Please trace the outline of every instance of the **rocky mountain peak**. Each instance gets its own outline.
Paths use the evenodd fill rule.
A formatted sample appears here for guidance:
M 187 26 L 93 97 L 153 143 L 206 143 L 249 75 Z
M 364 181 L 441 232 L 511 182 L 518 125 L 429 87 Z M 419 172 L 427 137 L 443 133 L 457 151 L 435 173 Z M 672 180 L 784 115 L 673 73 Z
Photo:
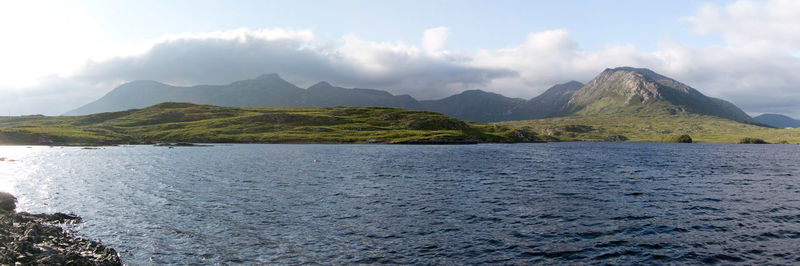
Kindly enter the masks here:
M 570 112 L 579 112 L 585 114 L 611 114 L 621 112 L 641 112 L 674 114 L 680 112 L 686 112 L 716 116 L 742 122 L 754 123 L 753 119 L 731 103 L 719 99 L 708 97 L 690 87 L 673 79 L 664 76 L 645 68 L 619 67 L 611 69 L 606 69 L 576 93 L 569 101 L 566 109 Z
M 570 104 L 584 104 L 597 101 L 604 98 L 613 98 L 617 99 L 622 98 L 625 104 L 641 103 L 646 104 L 651 103 L 664 98 L 659 89 L 659 85 L 655 82 L 645 76 L 642 72 L 650 70 L 625 67 L 622 68 L 606 69 L 593 79 L 570 100 Z

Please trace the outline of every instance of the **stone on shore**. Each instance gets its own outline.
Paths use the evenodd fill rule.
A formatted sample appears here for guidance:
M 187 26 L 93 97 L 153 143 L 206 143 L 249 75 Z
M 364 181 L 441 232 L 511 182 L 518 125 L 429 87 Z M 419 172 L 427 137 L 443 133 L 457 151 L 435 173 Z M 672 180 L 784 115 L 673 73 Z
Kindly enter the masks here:
M 16 198 L 12 195 L 9 193 L 4 192 L 0 192 L 0 212 L 12 212 L 15 210 L 16 206 Z

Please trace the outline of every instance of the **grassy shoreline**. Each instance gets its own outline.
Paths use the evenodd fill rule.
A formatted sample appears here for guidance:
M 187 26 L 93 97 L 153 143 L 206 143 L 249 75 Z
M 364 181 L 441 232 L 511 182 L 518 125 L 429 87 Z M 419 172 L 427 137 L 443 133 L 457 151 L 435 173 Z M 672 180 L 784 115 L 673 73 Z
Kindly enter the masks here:
M 746 124 L 715 117 L 683 113 L 672 115 L 655 114 L 643 115 L 585 115 L 521 121 L 513 121 L 485 124 L 463 121 L 432 112 L 380 107 L 279 108 L 224 107 L 183 103 L 163 103 L 146 108 L 81 116 L 64 116 L 52 117 L 42 116 L 0 117 L 0 145 L 95 146 L 130 144 L 185 143 L 248 143 L 271 144 L 456 144 L 585 141 L 675 142 L 681 135 L 688 135 L 693 142 L 730 143 L 751 143 L 755 140 L 771 143 L 800 143 L 800 129 L 776 129 Z
M 624 136 L 626 141 L 639 142 L 674 142 L 674 138 L 684 135 L 689 135 L 694 142 L 715 143 L 738 143 L 748 139 L 761 139 L 769 143 L 791 144 L 800 143 L 800 129 L 779 129 L 741 123 L 717 117 L 682 113 L 673 115 L 591 115 L 560 117 L 534 120 L 501 122 L 496 124 L 508 127 L 528 127 L 532 131 L 542 135 L 554 137 L 564 141 L 606 141 L 609 136 Z
M 309 143 L 332 144 L 336 143 L 395 144 L 450 144 L 539 142 L 554 140 L 523 129 L 467 122 L 429 111 L 412 111 L 395 108 L 375 107 L 289 108 L 268 108 L 224 107 L 183 103 L 163 103 L 146 108 L 81 116 L 64 116 L 54 117 L 40 116 L 0 117 L 0 144 L 79 146 L 170 143 L 182 142 L 191 143 Z

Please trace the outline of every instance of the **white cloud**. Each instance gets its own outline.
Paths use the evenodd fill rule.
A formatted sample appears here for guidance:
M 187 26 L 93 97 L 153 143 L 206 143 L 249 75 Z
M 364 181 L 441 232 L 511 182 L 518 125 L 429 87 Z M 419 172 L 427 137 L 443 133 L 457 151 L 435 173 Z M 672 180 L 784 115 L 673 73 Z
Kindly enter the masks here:
M 59 114 L 98 98 L 122 82 L 145 79 L 154 80 L 176 85 L 221 84 L 254 77 L 267 73 L 277 73 L 299 86 L 307 86 L 320 81 L 327 81 L 340 86 L 387 89 L 397 94 L 411 94 L 421 99 L 442 97 L 468 89 L 484 88 L 493 78 L 516 75 L 513 71 L 489 67 L 479 68 L 464 63 L 468 58 L 452 55 L 439 51 L 435 54 L 426 53 L 418 46 L 395 42 L 375 42 L 361 39 L 354 35 L 346 35 L 332 44 L 317 41 L 311 31 L 279 29 L 257 30 L 240 29 L 207 33 L 171 35 L 143 43 L 151 43 L 147 48 L 138 51 L 134 48 L 124 51 L 127 55 L 98 60 L 91 60 L 71 75 L 58 75 L 39 79 L 39 84 L 18 89 L 19 97 L 0 99 L 0 103 L 13 109 L 15 114 L 26 113 Z M 440 30 L 436 29 L 435 39 L 443 43 Z M 59 98 L 69 100 L 51 104 L 51 100 Z
M 699 34 L 720 34 L 733 44 L 754 44 L 759 43 L 765 45 L 788 46 L 796 49 L 800 48 L 800 1 L 792 0 L 780 0 L 758 1 L 740 0 L 721 7 L 710 5 L 704 6 L 694 15 L 686 19 L 693 23 L 693 32 Z
M 529 98 L 537 95 L 547 88 L 559 83 L 575 80 L 586 82 L 607 67 L 626 66 L 642 66 L 651 65 L 647 55 L 636 50 L 633 46 L 627 45 L 606 46 L 594 51 L 588 51 L 580 49 L 577 43 L 571 39 L 569 33 L 565 30 L 552 30 L 530 34 L 523 43 L 517 46 L 494 50 L 481 50 L 474 54 L 471 64 L 476 67 L 490 67 L 499 68 L 506 67 L 520 74 L 517 76 L 494 79 L 488 87 L 493 90 L 509 96 Z
M 89 53 L 104 50 L 108 42 L 101 37 L 99 28 L 86 15 L 86 11 L 75 5 L 65 2 L 19 1 L 0 1 L 0 29 L 2 44 L 0 48 L 0 57 L 4 63 L 0 63 L 0 69 L 2 85 L 15 87 L 35 85 L 41 73 L 54 73 L 65 74 L 78 68 L 86 59 Z M 94 39 L 93 43 L 85 43 L 84 39 Z
M 435 54 L 444 50 L 448 38 L 450 34 L 449 28 L 443 27 L 438 27 L 426 30 L 425 30 L 423 35 L 422 42 L 422 47 L 425 52 L 429 54 Z

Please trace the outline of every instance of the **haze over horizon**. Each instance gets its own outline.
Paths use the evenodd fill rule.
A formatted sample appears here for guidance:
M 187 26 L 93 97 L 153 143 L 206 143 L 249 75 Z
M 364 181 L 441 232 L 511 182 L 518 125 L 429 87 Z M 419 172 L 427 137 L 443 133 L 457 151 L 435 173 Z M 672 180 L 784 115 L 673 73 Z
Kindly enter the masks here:
M 556 84 L 576 80 L 585 83 L 606 68 L 625 66 L 648 68 L 690 85 L 707 95 L 729 100 L 751 114 L 778 113 L 800 118 L 800 16 L 800 2 L 785 0 L 753 1 L 700 1 L 651 2 L 623 1 L 610 3 L 598 1 L 568 1 L 555 3 L 542 1 L 476 2 L 419 1 L 373 2 L 364 1 L 332 2 L 294 1 L 290 2 L 152 1 L 83 1 L 78 4 L 52 1 L 0 2 L 0 30 L 6 33 L 0 60 L 0 115 L 44 114 L 57 115 L 95 100 L 125 81 L 154 80 L 174 85 L 225 84 L 273 72 L 303 88 L 324 80 L 338 86 L 382 89 L 397 94 L 409 94 L 419 99 L 441 98 L 473 88 L 528 99 Z

